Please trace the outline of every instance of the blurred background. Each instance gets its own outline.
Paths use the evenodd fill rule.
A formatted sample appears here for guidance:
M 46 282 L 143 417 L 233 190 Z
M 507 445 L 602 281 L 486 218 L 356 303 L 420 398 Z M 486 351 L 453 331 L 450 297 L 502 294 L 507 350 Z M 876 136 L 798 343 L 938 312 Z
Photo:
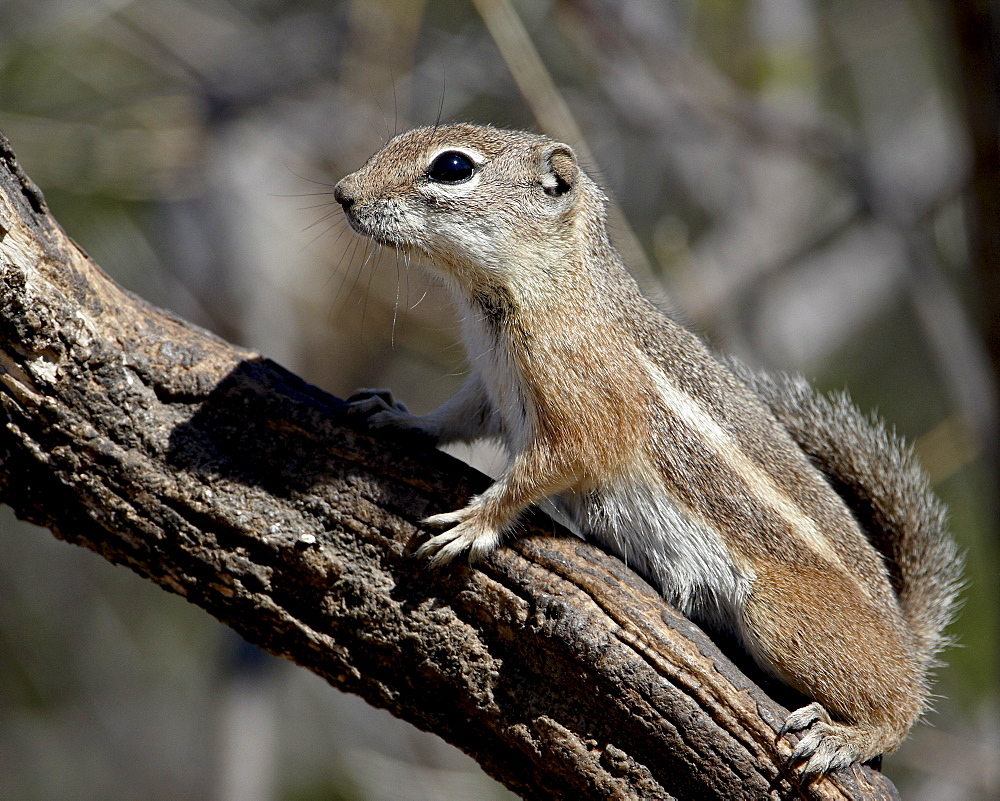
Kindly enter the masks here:
M 884 767 L 908 800 L 995 798 L 1000 780 L 997 663 L 997 417 L 995 375 L 1000 234 L 997 127 L 997 20 L 964 0 L 631 0 L 0 0 L 0 126 L 65 229 L 125 287 L 241 345 L 252 347 L 341 397 L 359 386 L 389 386 L 418 413 L 433 409 L 461 383 L 463 368 L 456 323 L 442 292 L 390 254 L 374 255 L 348 231 L 331 188 L 396 132 L 441 118 L 539 130 L 571 143 L 614 200 L 614 236 L 642 285 L 719 348 L 761 367 L 804 372 L 826 390 L 848 388 L 861 407 L 876 410 L 913 441 L 952 514 L 953 530 L 970 557 L 964 605 L 939 683 L 936 710 Z M 86 551 L 66 545 L 0 512 L 0 799 L 499 799 L 512 797 L 452 747 L 330 687 L 294 665 L 261 654 L 196 608 Z

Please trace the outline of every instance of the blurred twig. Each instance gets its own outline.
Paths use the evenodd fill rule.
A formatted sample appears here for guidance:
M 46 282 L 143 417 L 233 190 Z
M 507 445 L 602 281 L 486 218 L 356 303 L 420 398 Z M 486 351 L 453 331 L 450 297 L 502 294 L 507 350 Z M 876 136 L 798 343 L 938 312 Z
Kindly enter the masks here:
M 572 144 L 583 164 L 596 169 L 597 162 L 576 119 L 557 87 L 510 0 L 472 0 L 501 53 L 521 93 L 544 133 Z M 652 266 L 634 230 L 617 202 L 612 198 L 609 211 L 612 229 L 616 232 L 616 242 L 631 270 L 641 282 L 648 282 L 652 274 Z
M 968 210 L 971 248 L 971 265 L 976 276 L 977 298 L 980 328 L 993 366 L 994 385 L 1000 373 L 1000 11 L 996 3 L 985 0 L 952 0 L 948 5 L 955 32 L 954 52 L 960 79 L 959 92 L 964 100 L 966 124 L 972 147 L 973 166 L 969 190 Z M 986 446 L 1000 478 L 1000 445 L 995 428 Z

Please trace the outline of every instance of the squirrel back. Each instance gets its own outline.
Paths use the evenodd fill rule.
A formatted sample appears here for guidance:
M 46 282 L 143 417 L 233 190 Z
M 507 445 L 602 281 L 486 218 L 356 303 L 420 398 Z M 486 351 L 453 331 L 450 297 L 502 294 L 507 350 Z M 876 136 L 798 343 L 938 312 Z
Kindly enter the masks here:
M 724 361 L 765 403 L 852 511 L 872 545 L 882 555 L 893 588 L 912 631 L 916 647 L 928 668 L 937 665 L 936 655 L 951 642 L 943 633 L 955 614 L 963 564 L 954 540 L 948 534 L 946 507 L 935 494 L 910 445 L 884 425 L 875 415 L 864 415 L 844 392 L 828 397 L 819 394 L 801 377 L 755 371 L 733 358 Z

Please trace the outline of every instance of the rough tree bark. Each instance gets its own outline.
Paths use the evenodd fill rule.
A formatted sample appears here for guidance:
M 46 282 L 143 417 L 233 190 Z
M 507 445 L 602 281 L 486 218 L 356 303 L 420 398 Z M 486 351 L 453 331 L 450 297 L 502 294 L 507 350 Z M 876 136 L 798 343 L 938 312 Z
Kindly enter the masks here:
M 896 798 L 895 790 L 879 773 L 859 767 L 805 785 L 782 768 L 790 747 L 774 734 L 786 712 L 733 665 L 701 631 L 672 611 L 622 563 L 566 534 L 538 514 L 525 523 L 525 537 L 496 553 L 481 570 L 457 566 L 429 573 L 409 556 L 423 516 L 456 507 L 487 480 L 448 456 L 416 443 L 373 439 L 344 420 L 342 403 L 254 353 L 241 350 L 147 303 L 114 284 L 60 229 L 0 135 L 0 498 L 23 518 L 50 528 L 57 537 L 89 548 L 195 603 L 261 647 L 293 660 L 346 690 L 452 742 L 476 758 L 489 773 L 527 798 L 760 799 Z

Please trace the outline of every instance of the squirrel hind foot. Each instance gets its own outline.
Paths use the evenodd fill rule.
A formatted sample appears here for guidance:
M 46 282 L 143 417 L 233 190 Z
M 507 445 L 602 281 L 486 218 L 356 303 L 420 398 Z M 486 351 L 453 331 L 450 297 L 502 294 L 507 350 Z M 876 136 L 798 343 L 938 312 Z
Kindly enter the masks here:
M 851 724 L 835 722 L 820 703 L 812 703 L 791 713 L 779 731 L 779 738 L 794 732 L 805 732 L 794 748 L 789 759 L 789 764 L 798 767 L 803 774 L 825 774 L 837 769 L 847 767 L 856 762 L 867 762 L 892 748 L 892 739 L 882 727 L 866 724 Z

